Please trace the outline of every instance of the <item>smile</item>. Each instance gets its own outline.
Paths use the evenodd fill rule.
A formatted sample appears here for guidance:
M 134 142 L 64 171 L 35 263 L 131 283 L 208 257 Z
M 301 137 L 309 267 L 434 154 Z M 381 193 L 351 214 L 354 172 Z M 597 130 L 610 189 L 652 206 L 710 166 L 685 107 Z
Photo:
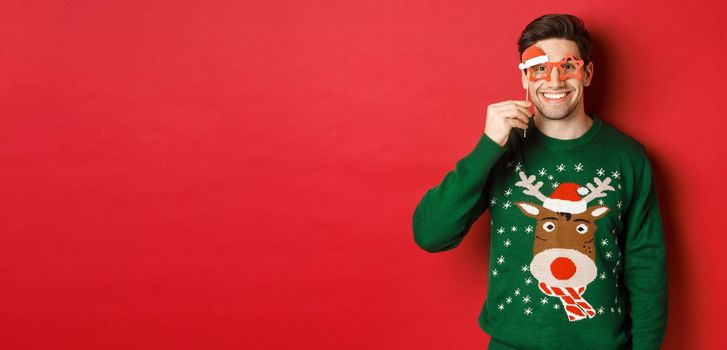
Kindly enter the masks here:
M 540 94 L 547 103 L 552 104 L 559 104 L 563 103 L 570 94 L 570 91 L 566 92 L 558 93 L 542 93 Z

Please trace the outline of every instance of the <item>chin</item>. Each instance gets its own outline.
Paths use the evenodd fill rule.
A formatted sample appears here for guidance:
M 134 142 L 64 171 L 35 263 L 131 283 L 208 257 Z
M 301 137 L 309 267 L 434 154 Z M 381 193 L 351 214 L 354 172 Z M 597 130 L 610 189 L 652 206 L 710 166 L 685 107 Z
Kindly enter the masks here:
M 559 120 L 567 118 L 571 113 L 564 114 L 560 115 L 554 115 L 545 113 L 541 113 L 543 117 L 544 117 L 551 120 Z
M 554 111 L 549 109 L 543 108 L 543 106 L 536 106 L 541 115 L 545 118 L 552 120 L 560 120 L 565 119 L 572 115 L 577 110 L 577 104 L 573 104 L 575 105 L 567 106 L 565 110 L 559 109 Z
M 551 120 L 561 120 L 566 118 L 571 115 L 575 110 L 575 108 L 571 108 L 564 112 L 562 111 L 553 111 L 545 110 L 541 108 L 538 108 L 538 110 L 543 117 L 548 119 Z

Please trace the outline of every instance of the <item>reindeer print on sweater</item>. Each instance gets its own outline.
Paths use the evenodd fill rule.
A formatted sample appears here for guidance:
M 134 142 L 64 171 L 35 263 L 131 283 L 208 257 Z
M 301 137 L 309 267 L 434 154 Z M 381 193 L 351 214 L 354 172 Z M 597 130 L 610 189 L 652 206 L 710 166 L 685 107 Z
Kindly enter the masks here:
M 523 192 L 538 199 L 542 204 L 530 202 L 519 202 L 515 203 L 526 216 L 536 219 L 535 238 L 533 244 L 533 258 L 529 269 L 538 281 L 538 287 L 547 295 L 559 298 L 570 321 L 576 321 L 587 317 L 592 318 L 597 313 L 593 308 L 582 296 L 588 284 L 596 278 L 597 274 L 594 252 L 594 234 L 597 228 L 595 222 L 610 210 L 606 205 L 586 206 L 594 199 L 606 196 L 605 191 L 614 190 L 609 184 L 611 179 L 607 178 L 603 181 L 597 178 L 593 178 L 595 185 L 588 183 L 586 188 L 574 183 L 561 183 L 548 198 L 539 191 L 544 182 L 534 183 L 535 176 L 527 177 L 522 170 L 519 174 L 521 180 L 515 184 L 526 189 Z
M 536 310 L 548 308 L 555 312 L 559 312 L 569 321 L 573 322 L 595 317 L 608 311 L 619 314 L 623 311 L 616 298 L 611 305 L 592 305 L 586 292 L 589 285 L 596 280 L 606 280 L 607 273 L 599 270 L 598 266 L 609 266 L 595 263 L 600 257 L 597 250 L 602 247 L 606 250 L 600 253 L 608 259 L 618 259 L 615 266 L 620 263 L 621 254 L 618 248 L 616 235 L 611 233 L 611 227 L 605 227 L 609 238 L 597 238 L 598 224 L 611 210 L 604 200 L 615 191 L 614 185 L 621 189 L 618 171 L 611 172 L 611 178 L 604 169 L 595 170 L 590 182 L 583 181 L 584 176 L 577 176 L 582 169 L 582 164 L 576 164 L 573 177 L 563 173 L 565 165 L 561 164 L 553 168 L 560 180 L 571 180 L 567 182 L 557 182 L 545 169 L 529 174 L 522 170 L 521 162 L 516 166 L 509 160 L 507 168 L 514 168 L 515 177 L 503 193 L 507 200 L 500 204 L 493 195 L 490 205 L 500 212 L 514 208 L 528 223 L 523 230 L 513 224 L 508 231 L 503 227 L 493 227 L 493 232 L 501 236 L 506 232 L 510 234 L 524 231 L 527 237 L 532 237 L 532 259 L 520 269 L 525 275 L 525 286 L 518 288 L 497 306 L 498 310 L 504 310 L 520 301 L 525 316 L 532 315 Z M 506 256 L 500 255 L 492 272 L 493 278 L 505 272 L 504 265 Z M 542 293 L 540 297 L 533 297 L 533 291 L 525 292 L 530 285 L 537 286 L 537 292 Z M 506 248 L 513 244 L 514 239 L 507 238 L 503 243 Z M 610 202 L 616 204 L 620 213 L 621 201 L 611 198 Z M 514 195 L 518 189 L 525 195 L 515 200 Z M 618 280 L 614 266 L 612 279 Z M 538 181 L 536 175 L 548 183 Z

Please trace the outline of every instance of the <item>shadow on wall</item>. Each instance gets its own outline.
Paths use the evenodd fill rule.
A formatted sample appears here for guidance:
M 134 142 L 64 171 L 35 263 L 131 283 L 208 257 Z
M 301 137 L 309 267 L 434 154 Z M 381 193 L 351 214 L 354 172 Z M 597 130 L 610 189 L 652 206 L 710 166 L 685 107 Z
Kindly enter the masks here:
M 698 322 L 679 322 L 679 320 L 693 320 L 697 318 L 688 311 L 693 310 L 692 295 L 697 295 L 692 290 L 693 286 L 688 277 L 692 268 L 686 254 L 682 249 L 682 242 L 683 236 L 679 232 L 687 232 L 681 221 L 674 219 L 680 217 L 672 203 L 678 203 L 679 199 L 675 191 L 669 191 L 670 188 L 678 188 L 676 171 L 672 169 L 667 169 L 660 159 L 656 158 L 649 154 L 664 230 L 667 260 L 669 292 L 669 303 L 667 333 L 667 342 L 670 349 L 686 349 L 693 346 L 693 335 L 697 333 Z
M 589 28 L 592 44 L 592 53 L 591 60 L 593 63 L 594 77 L 591 82 L 591 85 L 586 88 L 585 97 L 585 110 L 589 112 L 594 112 L 598 115 L 603 117 L 602 114 L 608 104 L 609 98 L 608 92 L 613 90 L 613 86 L 609 85 L 611 80 L 609 78 L 614 73 L 610 68 L 610 60 L 609 53 L 613 54 L 613 50 L 618 46 L 608 43 L 609 37 L 601 34 L 596 30 Z

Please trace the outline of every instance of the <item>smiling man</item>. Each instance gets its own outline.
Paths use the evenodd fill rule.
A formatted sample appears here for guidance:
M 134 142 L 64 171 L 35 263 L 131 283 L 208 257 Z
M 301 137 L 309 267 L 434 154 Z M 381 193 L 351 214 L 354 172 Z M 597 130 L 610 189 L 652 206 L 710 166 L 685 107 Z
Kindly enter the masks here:
M 658 349 L 664 340 L 667 318 L 667 274 L 662 222 L 649 159 L 642 144 L 609 124 L 594 113 L 585 113 L 584 95 L 594 76 L 590 38 L 581 20 L 571 14 L 549 14 L 536 19 L 525 28 L 518 42 L 520 60 L 517 64 L 527 99 L 493 103 L 488 106 L 485 130 L 473 150 L 458 162 L 442 181 L 424 194 L 413 214 L 414 240 L 419 247 L 431 253 L 449 250 L 459 245 L 474 223 L 486 210 L 490 211 L 490 253 L 487 296 L 478 318 L 479 325 L 491 338 L 488 349 L 559 349 L 564 347 L 602 349 Z
M 566 128 L 570 125 L 578 129 L 585 130 L 591 126 L 591 122 L 584 111 L 584 87 L 589 85 L 593 74 L 593 63 L 589 61 L 584 70 L 579 48 L 575 42 L 567 39 L 557 38 L 552 38 L 539 41 L 528 48 L 523 54 L 531 53 L 538 56 L 532 57 L 552 60 L 530 66 L 523 65 L 522 77 L 523 87 L 529 90 L 529 95 L 534 96 L 533 101 L 537 110 L 535 123 L 542 130 L 548 127 L 552 128 L 551 134 L 558 135 L 560 129 Z M 542 118 L 552 121 L 552 123 L 546 122 Z M 583 133 L 577 130 L 575 134 Z

